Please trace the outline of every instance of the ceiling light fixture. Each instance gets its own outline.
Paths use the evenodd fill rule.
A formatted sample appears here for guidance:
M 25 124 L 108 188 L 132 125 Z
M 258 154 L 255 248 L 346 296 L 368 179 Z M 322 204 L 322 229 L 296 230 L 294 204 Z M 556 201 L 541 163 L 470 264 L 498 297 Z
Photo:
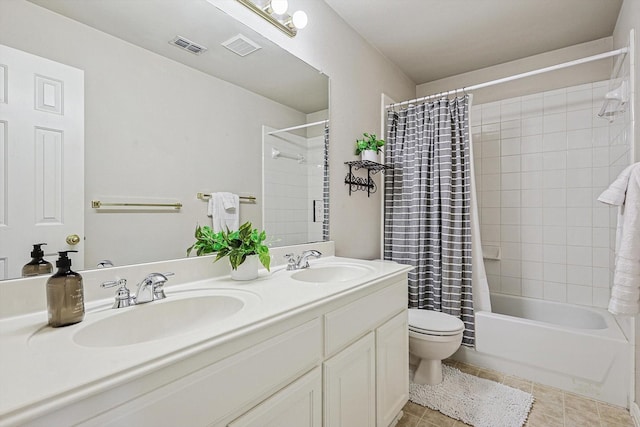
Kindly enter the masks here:
M 303 11 L 297 11 L 290 15 L 287 13 L 288 5 L 288 0 L 236 0 L 245 6 L 279 29 L 290 37 L 295 37 L 297 30 L 304 28 L 307 24 L 308 20 L 306 13 Z

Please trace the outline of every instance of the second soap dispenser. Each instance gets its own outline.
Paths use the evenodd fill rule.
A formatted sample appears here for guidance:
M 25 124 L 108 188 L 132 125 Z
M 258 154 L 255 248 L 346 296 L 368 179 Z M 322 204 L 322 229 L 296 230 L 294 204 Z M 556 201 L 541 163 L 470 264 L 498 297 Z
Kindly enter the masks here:
M 71 261 L 68 257 L 68 252 L 76 252 L 78 251 L 59 251 L 59 258 L 56 263 L 58 271 L 48 279 L 46 286 L 48 317 L 48 324 L 53 327 L 58 327 L 70 325 L 82 321 L 85 313 L 82 276 L 71 270 Z

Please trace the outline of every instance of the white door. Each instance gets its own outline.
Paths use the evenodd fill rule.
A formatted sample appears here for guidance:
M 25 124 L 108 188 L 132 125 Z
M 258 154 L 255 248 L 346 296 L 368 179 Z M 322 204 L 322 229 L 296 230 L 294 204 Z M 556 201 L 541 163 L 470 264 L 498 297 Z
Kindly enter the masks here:
M 376 330 L 376 371 L 377 407 L 377 426 L 388 426 L 392 423 L 408 400 L 409 386 L 409 358 L 407 310 L 405 310 L 388 321 Z
M 78 250 L 79 254 L 71 255 L 74 269 L 83 269 L 84 203 L 84 71 L 11 48 L 0 45 L 0 279 L 20 277 L 22 266 L 30 260 L 33 243 L 48 243 L 43 248 L 49 261 L 55 264 L 55 252 L 65 250 Z M 77 244 L 67 244 L 67 236 L 72 242 L 74 234 L 80 238 Z
M 376 427 L 375 406 L 375 356 L 374 333 L 371 332 L 324 363 L 324 419 L 326 427 Z

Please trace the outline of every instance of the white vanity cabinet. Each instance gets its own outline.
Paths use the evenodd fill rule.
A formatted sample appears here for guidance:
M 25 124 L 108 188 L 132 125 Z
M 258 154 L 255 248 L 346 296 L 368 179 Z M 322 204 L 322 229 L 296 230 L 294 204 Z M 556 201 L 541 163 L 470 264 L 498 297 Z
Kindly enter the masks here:
M 317 367 L 313 370 L 251 410 L 229 424 L 228 427 L 283 427 L 287 426 L 304 427 L 322 427 L 322 383 L 321 368 Z
M 352 302 L 325 315 L 325 355 L 335 354 L 324 362 L 324 403 L 325 427 L 387 427 L 392 423 L 408 399 L 408 339 L 406 297 L 406 280 Z
M 202 342 L 200 349 L 186 349 L 187 353 L 171 355 L 172 361 L 117 382 L 110 378 L 103 379 L 111 385 L 95 392 L 80 389 L 63 404 L 52 410 L 43 405 L 17 423 L 0 421 L 0 426 L 45 426 L 60 425 L 136 427 L 190 426 L 228 427 L 389 427 L 408 399 L 408 350 L 406 269 L 397 273 L 316 301 L 238 330 L 219 342 Z

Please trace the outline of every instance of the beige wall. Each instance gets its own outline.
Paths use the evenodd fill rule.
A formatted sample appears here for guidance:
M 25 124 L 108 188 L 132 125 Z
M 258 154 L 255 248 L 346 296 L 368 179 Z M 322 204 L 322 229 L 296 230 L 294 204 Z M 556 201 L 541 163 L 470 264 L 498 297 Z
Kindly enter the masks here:
M 0 0 L 0 43 L 85 70 L 85 203 L 86 267 L 94 266 L 98 259 L 110 259 L 117 265 L 184 257 L 186 248 L 192 243 L 195 224 L 209 224 L 210 220 L 206 215 L 206 203 L 195 198 L 196 192 L 227 191 L 261 196 L 261 145 L 262 123 L 281 128 L 304 123 L 307 115 L 56 14 L 23 0 Z M 142 213 L 100 213 L 88 207 L 89 200 L 104 197 L 148 199 L 159 201 L 178 200 L 184 205 L 180 212 Z M 261 201 L 257 205 L 241 204 L 241 221 L 251 220 L 257 228 L 262 226 Z
M 635 88 L 635 98 L 634 109 L 635 117 L 631 116 L 634 123 L 635 143 L 635 162 L 640 161 L 640 122 L 638 119 L 638 112 L 640 112 L 640 102 L 638 88 L 640 88 L 640 68 L 638 65 L 638 42 L 640 42 L 640 37 L 637 35 L 640 30 L 640 0 L 624 0 L 613 35 L 614 47 L 618 48 L 628 46 L 629 42 L 630 30 L 635 28 L 635 70 L 635 78 L 634 82 Z M 636 404 L 640 404 L 640 316 L 636 316 L 635 327 L 635 350 L 634 354 L 635 358 L 635 400 Z
M 415 94 L 415 83 L 411 81 L 396 67 L 369 45 L 352 29 L 322 0 L 290 0 L 291 10 L 304 9 L 309 17 L 308 26 L 291 39 L 235 1 L 218 0 L 209 1 L 291 52 L 330 77 L 330 185 L 330 238 L 335 241 L 337 255 L 364 258 L 380 258 L 380 191 L 368 198 L 364 192 L 358 192 L 349 197 L 344 181 L 347 169 L 343 162 L 356 159 L 354 152 L 354 142 L 364 132 L 377 132 L 380 127 L 380 97 L 383 92 L 398 100 L 413 98 Z M 380 186 L 380 176 L 375 177 Z
M 456 89 L 490 81 L 562 63 L 612 50 L 612 37 L 573 46 L 470 72 L 419 85 L 417 89 L 417 97 L 426 96 L 443 91 Z M 473 104 L 479 104 L 566 87 L 608 79 L 610 74 L 612 63 L 612 59 L 606 59 L 526 78 L 473 91 Z

